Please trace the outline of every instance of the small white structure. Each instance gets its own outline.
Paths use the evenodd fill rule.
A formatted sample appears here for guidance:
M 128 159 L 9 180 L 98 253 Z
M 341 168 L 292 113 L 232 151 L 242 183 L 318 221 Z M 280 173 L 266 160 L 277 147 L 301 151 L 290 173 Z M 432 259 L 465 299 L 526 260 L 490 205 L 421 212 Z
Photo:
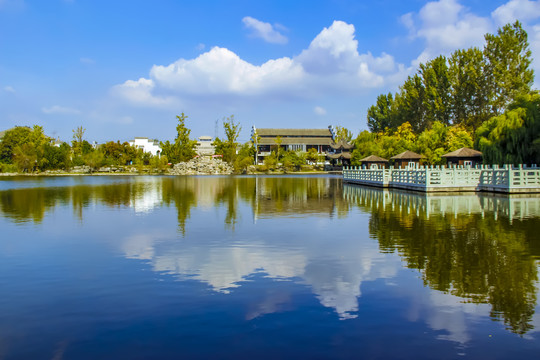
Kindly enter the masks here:
M 157 140 L 148 139 L 147 137 L 135 137 L 134 140 L 131 140 L 128 142 L 130 146 L 132 146 L 138 149 L 142 149 L 145 153 L 150 153 L 154 156 L 160 156 L 162 151 L 161 147 L 159 145 L 159 141 Z
M 210 136 L 200 136 L 198 141 L 197 144 L 196 151 L 199 156 L 208 155 L 214 155 L 215 149 L 214 145 L 212 143 L 212 137 Z

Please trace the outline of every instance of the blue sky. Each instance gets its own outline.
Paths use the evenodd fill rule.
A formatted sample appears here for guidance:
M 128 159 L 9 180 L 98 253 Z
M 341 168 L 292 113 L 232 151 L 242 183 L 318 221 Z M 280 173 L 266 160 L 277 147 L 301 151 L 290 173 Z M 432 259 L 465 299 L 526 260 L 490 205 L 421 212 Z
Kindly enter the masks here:
M 418 64 L 441 54 L 449 54 L 456 49 L 483 45 L 483 35 L 517 19 L 521 21 L 528 32 L 533 57 L 540 59 L 540 1 L 520 0 L 498 1 L 460 0 L 418 1 L 381 0 L 377 1 L 322 0 L 302 1 L 183 1 L 161 0 L 148 1 L 126 0 L 109 1 L 93 0 L 0 0 L 0 130 L 17 125 L 42 125 L 48 135 L 71 141 L 73 129 L 81 125 L 86 129 L 86 139 L 90 141 L 127 140 L 139 135 L 169 141 L 175 138 L 176 116 L 182 112 L 188 115 L 187 126 L 192 129 L 192 137 L 215 134 L 215 122 L 219 123 L 218 135 L 223 136 L 221 120 L 233 114 L 242 126 L 241 141 L 248 141 L 251 127 L 323 128 L 332 125 L 346 126 L 355 134 L 366 128 L 366 111 L 380 93 L 395 92 L 407 76 L 415 72 Z M 540 61 L 533 60 L 533 68 L 540 71 Z

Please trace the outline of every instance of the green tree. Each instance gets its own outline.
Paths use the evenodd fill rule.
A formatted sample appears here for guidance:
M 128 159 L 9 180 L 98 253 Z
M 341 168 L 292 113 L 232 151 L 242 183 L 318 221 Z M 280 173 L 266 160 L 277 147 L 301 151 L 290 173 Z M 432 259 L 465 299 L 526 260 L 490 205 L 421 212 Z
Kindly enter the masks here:
M 176 116 L 178 123 L 176 128 L 177 132 L 177 136 L 175 139 L 175 144 L 177 151 L 178 161 L 188 161 L 192 159 L 196 154 L 195 148 L 197 143 L 196 140 L 191 140 L 190 137 L 191 130 L 186 127 L 185 122 L 188 117 L 182 112 L 180 116 Z
M 392 94 L 388 93 L 388 95 L 382 94 L 377 97 L 376 104 L 370 107 L 367 112 L 367 123 L 368 127 L 371 131 L 375 133 L 384 131 L 386 128 L 390 128 L 394 126 L 393 112 L 394 100 Z
M 43 156 L 46 160 L 45 165 L 43 169 L 61 169 L 68 170 L 71 164 L 70 157 L 71 148 L 68 144 L 64 142 L 60 146 L 56 146 L 49 144 L 45 144 L 43 150 Z
M 477 130 L 476 145 L 479 150 L 483 152 L 484 162 L 491 164 L 540 164 L 540 114 L 540 95 L 536 94 L 528 94 L 517 97 L 519 98 L 509 106 L 506 112 L 487 121 Z
M 407 122 L 411 125 L 413 130 L 419 132 L 426 128 L 430 121 L 426 117 L 426 103 L 425 88 L 421 77 L 417 73 L 413 76 L 410 76 L 401 87 L 399 96 L 396 98 L 397 114 L 395 119 L 394 128 L 402 124 Z
M 306 160 L 312 163 L 312 164 L 316 164 L 319 155 L 316 149 L 315 148 L 311 148 L 307 151 L 306 156 Z
M 292 151 L 288 151 L 283 155 L 282 162 L 284 167 L 286 171 L 297 171 L 301 169 L 301 166 L 306 164 L 306 157 L 304 153 Z
M 373 155 L 382 156 L 383 152 L 379 145 L 378 137 L 382 136 L 382 133 L 376 134 L 365 130 L 360 133 L 354 141 L 355 147 L 351 155 L 351 164 L 355 166 L 361 165 L 360 160 L 368 156 Z
M 477 48 L 471 48 L 466 50 L 458 50 L 453 53 L 449 60 L 449 75 L 452 89 L 453 119 L 453 124 L 461 124 L 474 133 L 479 126 L 491 116 L 489 87 L 487 86 L 486 63 L 484 59 L 482 51 Z
M 251 142 L 246 142 L 248 143 L 243 144 L 238 153 L 234 162 L 233 166 L 236 173 L 245 173 L 248 167 L 253 164 L 253 159 L 255 155 L 255 149 Z
M 74 155 L 79 156 L 83 154 L 83 139 L 86 129 L 81 126 L 78 126 L 78 127 L 72 130 L 73 134 L 72 147 Z
M 433 122 L 437 121 L 446 125 L 450 125 L 452 107 L 451 100 L 451 93 L 447 62 L 445 56 L 440 56 L 424 64 L 420 64 L 420 74 L 422 77 L 424 92 L 423 104 L 425 109 L 425 121 L 420 128 L 429 128 Z
M 237 150 L 238 144 L 237 140 L 239 136 L 241 129 L 240 123 L 235 122 L 234 115 L 222 120 L 225 133 L 225 140 L 223 143 L 223 157 L 225 161 L 229 163 L 234 164 L 237 156 Z
M 196 153 L 195 149 L 197 142 L 196 140 L 191 140 L 190 137 L 191 130 L 187 128 L 185 122 L 188 117 L 182 112 L 180 116 L 176 116 L 178 123 L 176 127 L 177 135 L 173 144 L 168 141 L 164 143 L 161 143 L 162 151 L 163 155 L 167 156 L 170 162 L 174 164 L 175 163 L 188 161 L 195 157 Z
M 519 96 L 530 93 L 534 78 L 534 73 L 530 66 L 532 60 L 531 53 L 528 42 L 528 36 L 526 32 L 522 27 L 520 22 L 516 21 L 515 23 L 506 25 L 498 29 L 497 35 L 489 34 L 485 35 L 486 44 L 484 50 L 484 54 L 488 63 L 488 86 L 492 96 L 492 106 L 495 114 L 499 114 L 503 112 L 511 102 Z
M 448 152 L 446 146 L 446 140 L 449 128 L 442 123 L 437 121 L 433 125 L 430 129 L 426 129 L 418 136 L 418 140 L 416 143 L 415 151 L 424 155 L 426 163 L 435 165 L 438 164 L 445 164 L 442 155 Z
M 8 164 L 12 164 L 13 162 L 14 151 L 16 147 L 28 142 L 30 134 L 32 130 L 30 127 L 24 126 L 18 126 L 6 131 L 0 143 L 0 161 Z
M 104 165 L 105 161 L 105 157 L 102 151 L 97 150 L 84 155 L 84 161 L 86 165 L 90 167 L 91 171 L 95 171 L 99 169 L 100 167 Z
M 348 143 L 352 141 L 353 135 L 351 131 L 344 127 L 340 126 L 335 126 L 335 137 L 334 141 L 337 142 L 341 140 L 343 140 Z
M 27 172 L 32 171 L 35 169 L 37 161 L 37 155 L 34 147 L 29 143 L 25 143 L 20 145 L 17 145 L 13 152 L 13 161 L 16 166 L 20 172 Z
M 274 146 L 275 148 L 276 160 L 279 164 L 279 162 L 281 158 L 281 148 L 283 140 L 281 136 L 277 136 L 274 140 L 275 145 Z

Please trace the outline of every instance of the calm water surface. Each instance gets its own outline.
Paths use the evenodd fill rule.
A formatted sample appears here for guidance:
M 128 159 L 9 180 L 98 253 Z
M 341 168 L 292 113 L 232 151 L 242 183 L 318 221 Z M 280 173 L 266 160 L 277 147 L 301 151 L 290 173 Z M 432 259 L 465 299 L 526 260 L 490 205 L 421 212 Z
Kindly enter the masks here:
M 436 359 L 511 359 L 540 357 L 540 317 L 538 273 L 540 269 L 540 196 L 505 196 L 466 194 L 420 194 L 344 185 L 339 177 L 91 177 L 5 178 L 0 181 L 0 359 L 287 358 Z

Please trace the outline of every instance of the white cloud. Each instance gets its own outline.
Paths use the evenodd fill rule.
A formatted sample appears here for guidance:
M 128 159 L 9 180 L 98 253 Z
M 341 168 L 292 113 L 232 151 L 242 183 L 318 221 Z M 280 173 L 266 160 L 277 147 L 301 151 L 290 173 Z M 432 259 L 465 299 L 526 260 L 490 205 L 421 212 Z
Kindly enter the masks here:
M 6 86 L 3 88 L 5 92 L 14 93 L 16 92 L 14 88 L 11 86 Z
M 203 43 L 199 43 L 196 47 L 197 50 L 200 51 L 204 50 L 205 48 L 205 44 Z
M 200 94 L 218 94 L 222 93 L 243 94 L 256 94 L 284 86 L 294 86 L 295 81 L 300 79 L 303 75 L 303 69 L 289 58 L 282 58 L 268 61 L 260 66 L 253 65 L 241 59 L 238 55 L 227 49 L 215 47 L 209 51 L 192 60 L 181 59 L 167 66 L 153 66 L 150 73 L 151 77 L 161 86 L 180 92 Z
M 269 23 L 266 23 L 249 16 L 247 16 L 242 19 L 242 21 L 246 27 L 252 30 L 253 36 L 261 38 L 270 43 L 281 44 L 285 44 L 288 42 L 288 38 L 281 34 L 276 28 L 283 29 L 283 26 L 273 26 Z
M 314 109 L 314 113 L 318 115 L 322 116 L 326 115 L 327 112 L 323 107 L 317 106 Z
M 42 112 L 46 114 L 59 114 L 74 115 L 82 113 L 79 110 L 71 108 L 54 105 L 54 106 L 46 108 L 47 107 L 42 108 Z
M 286 57 L 271 59 L 260 65 L 254 65 L 242 59 L 235 53 L 225 48 L 215 47 L 193 59 L 180 59 L 170 65 L 153 65 L 148 78 L 127 81 L 113 88 L 113 93 L 137 104 L 151 106 L 161 106 L 169 104 L 173 99 L 194 98 L 200 99 L 219 96 L 232 96 L 252 98 L 259 96 L 274 96 L 288 99 L 302 97 L 307 98 L 339 93 L 356 95 L 359 91 L 388 85 L 388 81 L 401 80 L 407 72 L 404 66 L 397 64 L 391 55 L 384 53 L 378 57 L 374 56 L 369 52 L 362 54 L 358 52 L 354 26 L 340 21 L 336 21 L 328 28 L 324 28 L 311 43 L 308 48 L 295 57 Z
M 492 31 L 493 27 L 491 19 L 477 16 L 468 9 L 462 5 L 456 0 L 440 0 L 427 3 L 417 14 L 413 13 L 407 14 L 401 18 L 413 38 L 419 38 L 425 40 L 425 49 L 413 63 L 416 67 L 420 62 L 425 62 L 441 54 L 446 55 L 457 49 L 466 48 L 473 46 L 482 46 L 485 34 Z
M 491 14 L 497 23 L 497 25 L 501 26 L 508 23 L 512 23 L 516 20 L 520 20 L 521 22 L 525 22 L 536 19 L 540 16 L 540 1 L 520 0 L 512 0 L 507 3 L 498 7 L 495 11 Z
M 122 84 L 114 86 L 111 91 L 113 95 L 120 97 L 135 105 L 148 106 L 160 106 L 169 104 L 175 101 L 170 97 L 157 97 L 152 94 L 152 90 L 155 88 L 154 81 L 150 79 L 141 78 L 138 80 L 128 80 Z
M 481 17 L 474 14 L 457 0 L 440 0 L 427 3 L 418 13 L 407 13 L 401 17 L 401 21 L 408 30 L 410 39 L 420 39 L 425 41 L 425 47 L 421 54 L 412 62 L 413 68 L 440 55 L 448 55 L 458 49 L 468 48 L 472 46 L 483 47 L 485 42 L 484 37 L 485 33 L 495 33 L 496 28 L 519 19 L 523 24 L 523 28 L 528 32 L 530 45 L 533 55 L 532 69 L 540 71 L 540 56 L 536 55 L 540 53 L 540 26 L 534 23 L 540 16 L 540 1 L 522 0 L 511 0 L 495 9 L 490 16 Z M 534 87 L 538 87 L 540 83 L 536 82 Z M 391 79 L 387 77 L 387 82 Z

